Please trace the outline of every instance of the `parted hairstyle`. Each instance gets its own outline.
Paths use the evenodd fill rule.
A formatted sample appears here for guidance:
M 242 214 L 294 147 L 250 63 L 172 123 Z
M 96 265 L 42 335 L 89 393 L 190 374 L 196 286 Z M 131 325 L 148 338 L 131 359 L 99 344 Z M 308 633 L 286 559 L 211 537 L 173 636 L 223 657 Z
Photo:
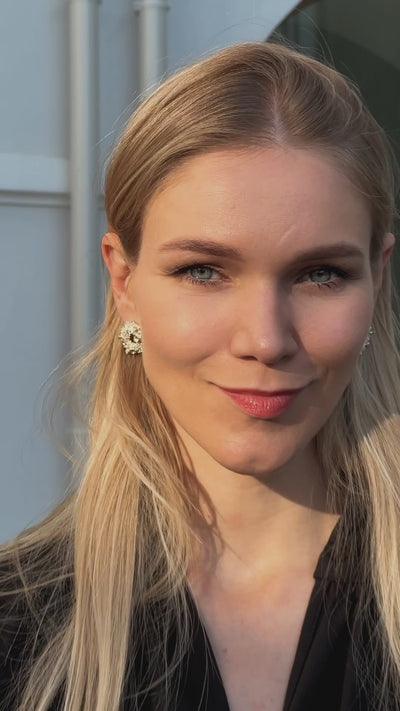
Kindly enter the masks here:
M 130 708 L 138 708 L 146 690 L 160 693 L 161 708 L 174 708 L 169 682 L 172 670 L 178 667 L 190 637 L 186 592 L 188 570 L 198 543 L 202 504 L 193 474 L 185 467 L 178 437 L 166 409 L 146 377 L 140 356 L 127 358 L 118 339 L 121 322 L 110 291 L 104 324 L 94 348 L 75 370 L 75 382 L 89 372 L 91 394 L 87 424 L 89 435 L 88 453 L 79 485 L 49 518 L 1 549 L 0 622 L 8 630 L 21 618 L 27 622 L 26 650 L 15 705 L 20 711 L 46 711 L 60 692 L 64 711 L 120 711 L 128 673 L 135 677 L 135 663 L 146 646 L 151 649 L 145 669 L 136 679 Z M 192 156 L 219 149 L 277 146 L 311 149 L 332 160 L 367 200 L 372 222 L 370 257 L 373 263 L 379 253 L 385 233 L 394 230 L 395 213 L 393 174 L 389 149 L 382 131 L 365 106 L 355 85 L 333 69 L 290 48 L 272 43 L 251 43 L 230 47 L 177 73 L 162 84 L 133 114 L 109 162 L 104 189 L 109 229 L 117 233 L 128 256 L 134 261 L 140 253 L 142 222 L 148 201 L 171 172 Z M 374 709 L 388 709 L 394 698 L 400 698 L 400 370 L 395 335 L 390 269 L 386 267 L 372 322 L 375 333 L 337 407 L 317 437 L 317 450 L 333 510 L 341 512 L 332 564 L 341 565 L 340 551 L 348 551 L 347 561 L 359 581 L 357 617 L 366 624 L 370 643 L 367 655 L 355 649 L 360 679 L 376 678 Z M 173 653 L 165 652 L 171 623 L 178 629 Z M 374 666 L 379 655 L 379 678 Z

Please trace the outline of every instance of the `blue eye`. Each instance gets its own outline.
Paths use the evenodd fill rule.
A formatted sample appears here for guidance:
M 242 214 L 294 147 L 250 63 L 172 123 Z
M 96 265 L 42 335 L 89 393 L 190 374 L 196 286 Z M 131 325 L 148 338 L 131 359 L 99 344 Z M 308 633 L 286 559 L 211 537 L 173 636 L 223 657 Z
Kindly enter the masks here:
M 334 267 L 327 266 L 325 267 L 321 266 L 308 272 L 306 276 L 309 281 L 317 287 L 322 288 L 332 288 L 339 287 L 345 280 L 350 278 L 349 274 L 341 269 Z
M 188 282 L 193 285 L 200 286 L 218 286 L 223 278 L 218 269 L 202 264 L 193 264 L 182 267 L 173 273 L 173 276 Z
M 200 265 L 201 266 L 189 267 L 188 272 L 192 278 L 196 281 L 210 281 L 215 270 L 208 266 Z
M 330 282 L 332 280 L 332 276 L 335 272 L 331 269 L 318 269 L 310 272 L 310 278 L 313 282 L 321 284 Z

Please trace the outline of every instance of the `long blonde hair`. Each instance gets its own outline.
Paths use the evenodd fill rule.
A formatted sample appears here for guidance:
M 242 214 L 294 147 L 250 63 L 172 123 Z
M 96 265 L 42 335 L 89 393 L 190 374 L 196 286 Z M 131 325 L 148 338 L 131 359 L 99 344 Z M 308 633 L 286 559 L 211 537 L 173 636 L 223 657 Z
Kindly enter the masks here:
M 135 664 L 146 645 L 151 649 L 143 676 L 137 679 L 131 702 L 139 708 L 144 692 L 159 692 L 165 709 L 171 669 L 178 666 L 189 637 L 185 590 L 187 571 L 197 540 L 199 517 L 198 492 L 184 464 L 177 436 L 166 409 L 147 380 L 140 357 L 126 358 L 117 337 L 121 324 L 110 294 L 104 325 L 96 345 L 76 372 L 89 373 L 93 384 L 88 419 L 90 442 L 81 485 L 50 518 L 2 550 L 3 596 L 22 609 L 35 642 L 17 707 L 22 711 L 46 711 L 58 690 L 62 693 L 65 711 L 119 711 L 129 670 L 135 679 Z M 356 88 L 335 71 L 286 47 L 265 43 L 231 47 L 173 76 L 145 101 L 131 119 L 109 163 L 105 189 L 106 207 L 110 229 L 117 232 L 128 255 L 135 260 L 140 252 L 141 227 L 146 204 L 165 178 L 182 162 L 199 153 L 225 147 L 281 145 L 317 149 L 332 159 L 367 199 L 372 218 L 371 261 L 379 254 L 384 234 L 392 230 L 395 215 L 393 181 L 388 149 L 381 130 L 364 106 Z M 318 451 L 327 480 L 333 509 L 342 511 L 336 542 L 337 564 L 344 547 L 357 570 L 360 593 L 358 615 L 364 617 L 381 659 L 381 684 L 376 687 L 376 708 L 389 708 L 389 690 L 400 696 L 400 429 L 400 372 L 391 302 L 390 270 L 386 268 L 373 319 L 375 334 L 337 408 L 317 438 Z M 176 650 L 170 657 L 165 651 L 171 626 L 178 627 Z M 360 678 L 369 672 L 368 661 L 360 656 Z M 377 619 L 364 615 L 373 600 L 378 612 Z M 362 540 L 355 532 L 363 525 Z

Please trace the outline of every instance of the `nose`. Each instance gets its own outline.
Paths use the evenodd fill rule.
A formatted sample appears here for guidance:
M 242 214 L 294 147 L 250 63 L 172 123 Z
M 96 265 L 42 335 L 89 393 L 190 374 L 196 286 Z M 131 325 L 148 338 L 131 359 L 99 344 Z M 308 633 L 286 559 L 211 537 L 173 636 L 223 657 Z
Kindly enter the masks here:
M 282 293 L 277 287 L 254 284 L 241 294 L 237 303 L 232 321 L 230 351 L 236 357 L 246 359 L 253 359 L 266 364 L 272 364 L 291 357 L 299 350 L 299 338 L 293 322 L 291 305 L 289 297 Z

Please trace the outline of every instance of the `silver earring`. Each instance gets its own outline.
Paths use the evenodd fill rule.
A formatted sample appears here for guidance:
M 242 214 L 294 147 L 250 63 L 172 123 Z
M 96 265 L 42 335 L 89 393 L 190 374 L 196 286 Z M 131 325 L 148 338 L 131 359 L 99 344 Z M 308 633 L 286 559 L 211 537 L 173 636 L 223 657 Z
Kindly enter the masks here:
M 132 354 L 137 355 L 142 353 L 142 332 L 140 326 L 133 321 L 130 322 L 126 321 L 120 331 L 119 338 L 121 341 L 126 354 Z
M 374 334 L 374 330 L 371 325 L 371 327 L 369 329 L 367 337 L 364 342 L 364 343 L 360 352 L 360 354 L 363 354 L 366 348 L 370 345 L 371 341 L 371 338 Z

